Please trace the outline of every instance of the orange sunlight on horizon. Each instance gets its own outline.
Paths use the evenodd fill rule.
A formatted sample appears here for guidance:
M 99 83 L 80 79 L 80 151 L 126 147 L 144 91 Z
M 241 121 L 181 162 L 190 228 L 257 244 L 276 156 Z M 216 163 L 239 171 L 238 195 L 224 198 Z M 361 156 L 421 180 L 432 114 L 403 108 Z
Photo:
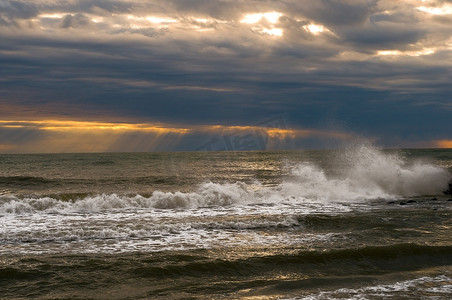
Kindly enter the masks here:
M 439 148 L 452 148 L 452 140 L 438 140 L 440 141 L 436 141 L 435 146 Z
M 35 128 L 41 130 L 63 131 L 68 130 L 104 130 L 127 131 L 148 131 L 160 133 L 176 133 L 183 134 L 189 132 L 191 129 L 185 128 L 169 127 L 147 123 L 120 123 L 104 122 L 82 121 L 73 121 L 47 120 L 17 121 L 0 121 L 0 127 L 9 128 Z
M 70 152 L 117 152 L 154 151 L 160 147 L 171 146 L 177 143 L 181 137 L 192 130 L 188 128 L 182 128 L 175 126 L 167 126 L 163 124 L 139 123 L 121 123 L 82 121 L 60 120 L 39 120 L 23 121 L 11 120 L 9 121 L 0 121 L 0 128 L 7 130 L 23 130 L 28 131 L 27 138 L 17 141 L 12 145 L 10 144 L 0 145 L 0 152 L 21 153 L 47 153 Z
M 321 131 L 311 130 L 305 130 L 285 128 L 253 126 L 227 125 L 194 125 L 190 127 L 178 127 L 166 124 L 138 123 L 122 123 L 104 122 L 84 121 L 62 120 L 36 120 L 26 121 L 10 120 L 8 121 L 0 120 L 0 127 L 5 128 L 14 128 L 16 129 L 25 128 L 48 131 L 77 131 L 81 132 L 92 131 L 111 131 L 151 132 L 160 134 L 171 133 L 184 135 L 192 131 L 197 131 L 215 133 L 234 131 L 263 131 L 271 137 L 279 137 L 283 138 L 290 137 L 303 137 L 314 134 L 319 134 Z M 342 136 L 342 133 L 337 136 Z M 335 135 L 330 133 L 329 135 Z
M 301 138 L 326 138 L 344 140 L 349 139 L 354 136 L 345 132 L 311 129 L 303 129 L 287 128 L 280 124 L 268 124 L 267 126 L 215 125 L 179 125 L 164 123 L 138 123 L 62 120 L 0 120 L 0 129 L 4 130 L 5 137 L 10 136 L 13 131 L 20 130 L 16 135 L 24 137 L 16 139 L 12 142 L 7 143 L 7 139 L 0 143 L 0 153 L 43 153 L 74 152 L 128 152 L 173 151 L 170 149 L 176 149 L 185 136 L 190 135 L 196 136 L 201 135 L 208 139 L 214 136 L 219 136 L 235 134 L 255 134 L 266 137 L 267 147 L 278 141 Z M 189 142 L 192 137 L 187 137 Z

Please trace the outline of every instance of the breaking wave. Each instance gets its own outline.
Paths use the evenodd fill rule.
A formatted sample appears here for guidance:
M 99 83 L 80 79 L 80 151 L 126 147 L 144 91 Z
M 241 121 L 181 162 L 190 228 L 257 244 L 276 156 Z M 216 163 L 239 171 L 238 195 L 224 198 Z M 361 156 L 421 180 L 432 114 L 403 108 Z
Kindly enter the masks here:
M 442 194 L 452 177 L 447 170 L 433 164 L 417 160 L 411 161 L 396 153 L 388 154 L 368 144 L 360 144 L 345 150 L 338 154 L 333 165 L 334 175 L 328 175 L 326 171 L 315 164 L 306 162 L 291 166 L 291 174 L 275 187 L 264 186 L 257 182 L 253 184 L 247 184 L 242 182 L 230 183 L 220 183 L 208 182 L 200 184 L 193 192 L 171 192 L 155 191 L 148 197 L 137 195 L 132 196 L 113 194 L 87 195 L 81 198 L 63 199 L 55 199 L 55 197 L 32 197 L 0 196 L 0 213 L 33 213 L 41 211 L 52 212 L 91 212 L 120 209 L 144 209 L 148 208 L 159 209 L 188 209 L 201 207 L 281 203 L 281 202 L 295 204 L 299 202 L 319 201 L 324 202 L 342 202 L 365 201 L 376 199 L 393 199 L 405 197 L 436 195 Z
M 285 182 L 281 185 L 284 192 L 295 195 L 299 195 L 311 199 L 348 201 L 352 200 L 391 199 L 402 197 L 407 197 L 433 195 L 439 195 L 445 190 L 452 176 L 446 169 L 420 160 L 409 161 L 398 153 L 385 153 L 369 144 L 358 144 L 339 153 L 335 160 L 336 176 L 327 176 L 324 170 L 314 164 L 308 163 L 299 164 L 292 169 L 293 180 Z
M 201 185 L 197 191 L 191 193 L 154 191 L 150 197 L 146 197 L 139 195 L 132 196 L 113 194 L 106 194 L 87 196 L 81 199 L 74 199 L 70 201 L 65 201 L 49 197 L 31 197 L 19 198 L 15 196 L 6 196 L 0 197 L 0 213 L 33 213 L 41 211 L 51 212 L 97 212 L 106 210 L 125 209 L 137 209 L 152 208 L 161 209 L 194 208 L 210 206 L 226 206 L 239 203 L 245 204 L 253 202 L 253 193 L 249 192 L 245 183 L 229 183 L 221 184 L 209 182 Z

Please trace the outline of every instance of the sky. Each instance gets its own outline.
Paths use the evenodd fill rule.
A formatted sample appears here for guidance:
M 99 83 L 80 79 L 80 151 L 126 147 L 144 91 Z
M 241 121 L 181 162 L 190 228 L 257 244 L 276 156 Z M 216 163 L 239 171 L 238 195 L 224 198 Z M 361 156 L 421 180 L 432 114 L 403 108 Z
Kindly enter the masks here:
M 357 139 L 365 138 L 382 147 L 397 148 L 426 147 L 452 148 L 452 0 L 318 0 L 314 1 L 294 0 L 163 0 L 66 0 L 0 1 L 0 153 L 249 150 L 308 149 L 333 148 Z

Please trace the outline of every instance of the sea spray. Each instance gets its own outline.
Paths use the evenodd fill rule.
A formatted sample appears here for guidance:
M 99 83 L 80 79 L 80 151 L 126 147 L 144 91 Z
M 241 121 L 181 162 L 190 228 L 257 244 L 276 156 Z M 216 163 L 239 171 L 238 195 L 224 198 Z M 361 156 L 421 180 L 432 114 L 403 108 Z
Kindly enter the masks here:
M 52 213 L 70 213 L 77 212 L 81 213 L 98 212 L 112 210 L 137 209 L 157 208 L 158 209 L 174 209 L 181 208 L 188 209 L 211 206 L 227 206 L 237 204 L 249 204 L 259 200 L 256 193 L 248 191 L 246 184 L 242 182 L 232 183 L 217 183 L 207 182 L 200 185 L 196 191 L 186 193 L 177 191 L 171 192 L 154 191 L 150 197 L 146 197 L 139 195 L 132 195 L 104 194 L 89 196 L 82 199 L 74 199 L 70 201 L 64 201 L 48 197 L 28 197 L 20 198 L 13 196 L 0 196 L 0 213 L 17 214 L 26 214 L 43 212 Z
M 452 244 L 450 234 L 452 226 L 452 204 L 440 185 L 452 169 L 452 151 L 440 149 L 385 151 L 368 144 L 357 145 L 338 151 L 302 151 L 141 154 L 14 155 L 0 162 L 0 191 L 0 294 L 4 298 L 148 298 L 157 299 L 180 298 L 276 298 L 280 299 L 357 298 L 449 298 L 452 284 Z M 181 174 L 176 179 L 168 168 L 168 160 L 174 157 L 181 163 Z M 430 157 L 430 162 L 415 157 Z M 108 160 L 111 164 L 97 163 Z
M 322 165 L 312 161 L 300 159 L 289 162 L 288 176 L 282 176 L 279 183 L 266 186 L 257 180 L 250 182 L 217 182 L 207 181 L 199 184 L 190 191 L 169 191 L 155 190 L 148 195 L 111 193 L 95 194 L 74 194 L 78 197 L 55 197 L 55 195 L 32 195 L 28 196 L 0 195 L 0 213 L 13 214 L 56 213 L 85 213 L 118 210 L 143 209 L 193 209 L 201 207 L 218 206 L 222 207 L 244 205 L 289 203 L 293 204 L 311 202 L 360 202 L 378 199 L 395 199 L 404 197 L 441 195 L 447 188 L 452 176 L 448 170 L 434 164 L 417 159 L 408 159 L 398 151 L 384 151 L 367 142 L 360 142 L 348 146 L 341 150 L 325 153 Z
M 399 152 L 386 153 L 368 142 L 348 147 L 341 157 L 346 161 L 347 165 L 344 171 L 344 175 L 359 186 L 364 186 L 370 189 L 380 189 L 385 192 L 397 196 L 405 196 L 436 195 L 441 193 L 447 185 L 452 176 L 448 171 L 438 166 L 419 160 L 408 160 Z
M 441 194 L 446 188 L 448 183 L 452 176 L 447 170 L 438 166 L 418 160 L 409 160 L 396 152 L 387 153 L 369 143 L 364 142 L 351 145 L 335 153 L 332 159 L 331 167 L 333 171 L 329 175 L 321 168 L 312 163 L 301 163 L 293 167 L 291 171 L 292 177 L 281 184 L 281 190 L 286 196 L 301 197 L 306 200 L 337 201 L 353 201 L 379 199 L 392 199 L 402 197 L 424 196 Z

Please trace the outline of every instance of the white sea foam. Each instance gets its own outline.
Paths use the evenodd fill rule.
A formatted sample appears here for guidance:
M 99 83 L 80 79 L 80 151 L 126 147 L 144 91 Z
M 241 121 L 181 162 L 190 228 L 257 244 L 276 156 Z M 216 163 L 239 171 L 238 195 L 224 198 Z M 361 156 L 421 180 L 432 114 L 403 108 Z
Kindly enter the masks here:
M 182 207 L 187 208 L 192 208 L 208 206 L 226 206 L 239 203 L 250 203 L 253 199 L 253 193 L 248 191 L 246 183 L 238 182 L 233 184 L 229 183 L 221 184 L 209 182 L 201 185 L 196 192 L 190 193 L 184 193 L 178 192 L 174 193 L 170 192 L 165 193 L 157 191 L 153 193 L 152 197 L 150 199 L 153 207 L 160 208 L 178 208 Z
M 365 200 L 382 198 L 388 199 L 426 195 L 437 195 L 443 192 L 452 176 L 447 170 L 435 165 L 419 161 L 410 161 L 397 154 L 388 154 L 368 144 L 361 144 L 347 149 L 338 155 L 335 165 L 337 169 L 334 176 L 327 176 L 324 170 L 310 163 L 304 163 L 294 167 L 291 171 L 295 178 L 281 184 L 281 191 L 285 194 L 316 200 L 336 201 Z
M 390 284 L 363 287 L 355 289 L 349 288 L 342 288 L 335 291 L 320 292 L 318 293 L 303 297 L 284 298 L 287 300 L 298 300 L 331 299 L 375 299 L 392 298 L 398 295 L 404 295 L 403 298 L 410 299 L 416 298 L 427 293 L 430 297 L 421 297 L 427 299 L 447 299 L 443 296 L 450 295 L 452 279 L 445 275 L 439 275 L 435 277 L 426 276 L 410 280 L 400 281 Z
M 379 188 L 386 193 L 401 196 L 434 195 L 439 194 L 446 188 L 448 182 L 452 176 L 447 170 L 435 165 L 417 160 L 411 161 L 396 153 L 391 154 L 385 153 L 371 145 L 367 144 L 361 144 L 346 150 L 343 156 L 346 162 L 347 166 L 345 174 L 355 185 L 363 186 L 369 189 Z
M 340 152 L 334 160 L 332 168 L 334 172 L 328 172 L 312 163 L 299 163 L 291 167 L 291 176 L 282 180 L 279 185 L 271 187 L 265 187 L 257 183 L 252 185 L 241 182 L 231 183 L 220 183 L 206 182 L 201 184 L 191 192 L 184 192 L 176 191 L 172 192 L 154 191 L 150 198 L 139 195 L 132 196 L 113 194 L 106 194 L 96 195 L 70 201 L 63 201 L 48 197 L 32 197 L 20 198 L 13 196 L 0 195 L 0 214 L 25 214 L 45 212 L 50 213 L 96 212 L 112 210 L 143 209 L 193 209 L 201 207 L 222 206 L 220 207 L 256 204 L 273 204 L 284 203 L 297 204 L 313 202 L 330 203 L 359 202 L 377 199 L 389 199 L 425 195 L 440 195 L 446 188 L 448 183 L 452 176 L 447 170 L 433 164 L 420 161 L 410 161 L 397 154 L 388 154 L 368 144 L 359 144 Z
M 112 211 L 95 213 L 37 214 L 5 215 L 1 216 L 0 237 L 1 247 L 0 254 L 35 253 L 53 253 L 62 251 L 68 253 L 109 253 L 139 251 L 185 250 L 199 248 L 213 248 L 228 245 L 228 247 L 243 246 L 297 245 L 326 244 L 336 239 L 345 239 L 341 233 L 312 233 L 308 232 L 294 237 L 294 233 L 304 229 L 303 221 L 296 216 L 301 212 L 293 207 L 245 206 L 228 207 L 201 207 L 195 210 L 164 210 Z
M 154 208 L 161 209 L 178 209 L 182 208 L 187 209 L 210 206 L 227 206 L 235 204 L 245 204 L 254 203 L 259 197 L 253 192 L 249 192 L 246 184 L 240 182 L 222 184 L 209 182 L 200 185 L 196 191 L 187 193 L 179 192 L 166 192 L 156 191 L 149 197 L 144 197 L 140 195 L 131 196 L 112 194 L 104 194 L 92 196 L 88 196 L 82 199 L 75 199 L 72 201 L 65 201 L 59 200 L 49 197 L 32 197 L 18 198 L 14 196 L 4 196 L 0 198 L 0 213 L 25 214 L 40 212 L 46 212 L 55 213 L 60 212 L 64 213 L 81 212 L 99 212 L 107 210 L 136 209 Z

